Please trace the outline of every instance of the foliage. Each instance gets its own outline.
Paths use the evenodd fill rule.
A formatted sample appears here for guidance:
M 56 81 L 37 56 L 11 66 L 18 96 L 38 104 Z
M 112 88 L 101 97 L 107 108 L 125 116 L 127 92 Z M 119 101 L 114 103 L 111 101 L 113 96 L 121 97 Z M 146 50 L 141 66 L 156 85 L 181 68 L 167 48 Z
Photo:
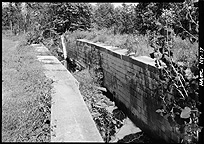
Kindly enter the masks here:
M 142 34 L 146 34 L 150 29 L 150 31 L 154 31 L 157 26 L 158 28 L 158 22 L 163 24 L 164 26 L 167 21 L 165 20 L 167 19 L 161 19 L 162 16 L 163 18 L 164 11 L 162 10 L 165 10 L 167 15 L 167 12 L 169 16 L 172 16 L 171 22 L 172 26 L 173 31 L 174 30 L 175 34 L 181 36 L 183 39 L 188 38 L 193 42 L 197 41 L 198 39 L 196 38 L 198 33 L 198 8 L 196 4 L 196 2 L 192 2 L 191 0 L 187 0 L 183 3 L 139 3 L 136 8 L 136 13 L 137 21 L 141 23 L 136 23 L 140 27 L 136 27 L 136 29 Z
M 92 78 L 95 76 L 91 74 L 89 69 L 85 69 L 77 73 L 76 71 L 74 74 L 75 78 L 80 82 L 80 91 L 86 104 L 87 105 L 92 116 L 100 133 L 102 137 L 105 142 L 109 142 L 116 133 L 117 130 L 121 128 L 124 123 L 123 124 L 123 119 L 126 117 L 122 111 L 118 109 L 115 105 L 107 96 L 103 95 L 101 91 L 100 91 L 95 87 L 100 86 L 100 84 L 93 82 L 96 81 Z
M 9 3 L 8 7 L 3 7 L 2 16 L 3 20 L 2 25 L 6 27 L 11 27 L 10 22 L 17 27 L 18 31 L 24 30 L 26 32 L 33 29 L 33 24 L 38 23 L 42 30 L 49 29 L 53 29 L 61 34 L 68 30 L 71 31 L 79 29 L 84 30 L 88 30 L 93 24 L 96 24 L 97 29 L 112 28 L 115 34 L 133 34 L 138 33 L 143 34 L 147 34 L 149 30 L 153 32 L 156 25 L 159 17 L 161 17 L 163 9 L 170 10 L 172 15 L 174 15 L 173 20 L 173 24 L 172 28 L 174 29 L 176 35 L 179 35 L 183 38 L 189 38 L 192 42 L 196 41 L 196 34 L 198 31 L 198 23 L 196 23 L 198 16 L 198 9 L 195 3 L 188 0 L 184 3 L 140 3 L 136 5 L 128 5 L 124 3 L 123 5 L 118 7 L 114 8 L 113 4 L 109 3 L 99 3 L 95 6 L 91 6 L 91 4 L 85 3 L 37 3 L 33 2 L 25 3 L 24 7 L 21 3 Z M 163 22 L 159 20 L 160 24 Z
M 116 7 L 115 12 L 115 26 L 116 26 L 115 28 L 118 33 L 122 34 L 126 33 L 124 34 L 131 34 L 135 33 L 135 29 L 134 25 L 135 21 L 135 14 L 134 7 L 131 3 L 131 5 L 122 4 L 122 7 Z
M 39 37 L 42 43 L 46 46 L 53 56 L 57 57 L 59 60 L 60 61 L 64 60 L 64 58 L 62 48 L 61 37 L 53 30 L 48 30 L 50 29 L 43 31 L 41 35 L 41 37 Z
M 181 4 L 177 3 L 179 4 L 172 3 L 171 9 L 173 16 L 174 14 L 173 20 L 173 24 L 174 22 L 173 28 L 176 34 L 180 35 L 183 39 L 188 38 L 192 43 L 196 41 L 198 41 L 198 30 L 199 26 L 198 21 L 198 1 L 196 0 L 187 0 L 183 3 Z
M 94 7 L 93 14 L 93 22 L 96 23 L 98 29 L 107 28 L 114 28 L 114 34 L 136 34 L 134 33 L 144 34 L 144 35 L 148 33 L 148 31 L 154 31 L 155 27 L 157 27 L 157 22 L 165 23 L 165 20 L 160 19 L 163 13 L 163 9 L 170 11 L 172 16 L 173 14 L 172 23 L 173 24 L 172 28 L 175 32 L 175 34 L 181 36 L 183 39 L 188 38 L 193 42 L 197 41 L 196 37 L 196 33 L 198 33 L 198 23 L 196 22 L 198 19 L 198 8 L 197 3 L 194 3 L 188 0 L 183 3 L 146 3 L 140 3 L 136 5 L 129 5 L 125 4 L 125 3 L 118 7 L 114 8 L 112 4 L 103 3 L 99 3 Z
M 89 110 L 104 141 L 109 143 L 112 142 L 119 142 L 117 143 L 124 142 L 145 143 L 149 143 L 156 142 L 146 134 L 144 132 L 132 134 L 125 136 L 123 139 L 119 140 L 115 139 L 117 134 L 126 123 L 126 115 L 109 99 L 106 94 L 101 92 L 97 87 L 100 87 L 100 85 L 96 80 L 94 73 L 89 72 L 93 70 L 87 69 L 73 73 L 74 77 L 80 82 L 80 84 L 79 88 L 85 102 Z
M 178 61 L 183 62 L 186 64 L 190 66 L 192 65 L 194 61 L 197 61 L 198 57 L 198 43 L 194 43 L 192 44 L 188 39 L 182 40 L 182 38 L 177 36 L 178 37 L 174 37 L 174 43 L 172 47 L 173 57 L 174 60 L 180 62 Z
M 41 42 L 41 39 L 38 31 L 31 31 L 33 32 L 29 32 L 28 31 L 27 36 L 26 38 L 27 42 L 28 45 L 32 44 L 36 44 L 37 42 L 37 44 Z
M 197 140 L 197 132 L 201 129 L 198 125 L 199 110 L 197 108 L 200 103 L 198 99 L 198 73 L 196 57 L 197 52 L 195 48 L 197 44 L 196 42 L 197 36 L 196 30 L 197 26 L 197 8 L 192 6 L 195 4 L 188 2 L 182 3 L 140 3 L 136 6 L 130 7 L 125 6 L 116 8 L 115 15 L 116 20 L 112 27 L 106 30 L 110 30 L 113 32 L 105 36 L 105 30 L 87 32 L 84 32 L 82 38 L 86 38 L 88 34 L 89 40 L 98 41 L 113 45 L 116 39 L 117 43 L 121 37 L 121 43 L 116 45 L 122 48 L 129 48 L 129 53 L 133 51 L 139 51 L 138 48 L 133 48 L 141 44 L 139 39 L 138 41 L 138 33 L 134 31 L 136 29 L 141 34 L 148 36 L 150 40 L 150 43 L 146 45 L 155 49 L 151 56 L 156 58 L 156 65 L 159 69 L 160 75 L 158 90 L 157 92 L 161 100 L 162 108 L 156 111 L 167 117 L 171 125 L 179 127 L 180 131 L 183 135 L 183 140 L 184 142 Z M 123 35 L 118 37 L 117 33 L 133 33 L 134 35 L 127 36 Z M 183 51 L 182 55 L 175 54 L 178 50 Z M 179 59 L 186 63 L 182 64 L 183 63 L 178 63 Z M 80 35 L 80 31 L 76 31 L 77 35 Z M 131 26 L 130 27 L 126 26 L 128 22 Z M 192 49 L 194 53 L 189 53 Z M 132 13 L 136 16 L 131 17 Z M 71 33 L 68 37 L 72 38 Z M 188 57 L 184 55 L 188 53 Z M 125 19 L 125 22 L 121 21 Z M 189 138 L 193 136 L 195 138 Z M 189 27 L 189 23 L 191 23 Z M 100 25 L 98 25 L 99 29 Z
M 90 20 L 91 12 L 91 8 L 89 4 L 85 3 L 53 3 L 49 5 L 50 9 L 51 11 L 52 9 L 52 20 L 54 27 L 53 27 L 56 31 L 60 33 L 64 33 L 67 30 L 71 30 L 71 31 L 75 30 L 79 28 L 84 29 L 86 29 L 90 27 L 91 19 Z
M 23 20 L 21 12 L 21 5 L 19 3 L 15 3 L 9 2 L 7 7 L 2 7 L 2 28 L 5 29 L 9 29 L 16 34 L 19 33 L 20 30 L 23 29 Z
M 109 28 L 113 26 L 114 20 L 114 8 L 113 4 L 109 3 L 97 3 L 96 6 L 93 17 L 93 21 L 97 24 L 100 29 L 105 28 Z
M 112 4 L 108 3 L 99 3 L 94 7 L 87 3 L 25 3 L 24 8 L 21 3 L 9 3 L 8 7 L 2 7 L 2 28 L 11 30 L 15 34 L 19 33 L 23 31 L 27 34 L 26 38 L 27 44 L 43 42 L 49 47 L 51 51 L 59 57 L 62 57 L 60 35 L 65 33 L 67 41 L 67 45 L 71 47 L 76 47 L 76 39 L 84 38 L 96 42 L 101 42 L 110 45 L 128 49 L 128 54 L 135 53 L 135 56 L 144 55 L 149 55 L 150 48 L 154 48 L 154 53 L 151 54 L 152 57 L 157 57 L 156 63 L 160 71 L 160 77 L 162 81 L 161 90 L 165 92 L 173 93 L 173 96 L 165 95 L 161 94 L 165 104 L 162 104 L 165 110 L 160 110 L 160 112 L 166 111 L 169 115 L 171 113 L 173 117 L 169 116 L 169 121 L 176 121 L 178 114 L 170 112 L 173 109 L 180 109 L 178 113 L 180 114 L 190 108 L 192 114 L 199 103 L 197 99 L 197 89 L 196 91 L 197 80 L 196 76 L 198 75 L 196 58 L 197 54 L 195 47 L 197 46 L 198 38 L 198 10 L 197 3 L 195 3 L 190 0 L 187 0 L 183 3 L 140 3 L 136 5 L 129 5 L 123 4 L 122 6 L 114 8 Z M 184 66 L 180 66 L 177 62 L 180 61 L 184 61 Z M 165 102 L 168 98 L 173 99 L 173 102 Z M 182 106 L 180 101 L 184 101 L 184 106 Z M 148 37 L 150 40 L 149 44 L 147 41 Z M 192 121 L 196 117 L 191 117 Z M 101 68 L 95 67 L 96 70 Z M 171 106 L 172 103 L 176 105 Z
M 172 20 L 175 16 L 169 13 L 173 12 L 168 10 L 164 9 L 160 19 L 161 23 L 156 24 L 159 25 L 157 31 L 152 33 L 151 45 L 154 49 L 155 52 L 151 54 L 151 58 L 155 58 L 155 62 L 156 66 L 159 70 L 159 75 L 157 93 L 161 100 L 161 108 L 156 111 L 167 118 L 169 122 L 172 127 L 178 127 L 180 132 L 182 135 L 182 141 L 185 143 L 193 143 L 198 141 L 198 134 L 201 130 L 202 127 L 198 126 L 199 125 L 198 118 L 200 114 L 198 107 L 201 103 L 199 101 L 198 90 L 199 75 L 198 77 L 199 72 L 198 67 L 198 61 L 195 60 L 190 66 L 173 61 L 173 54 L 172 49 L 174 41 L 174 32 L 172 28 L 173 24 Z
M 11 23 L 15 26 L 18 31 L 20 31 L 24 30 L 25 32 L 30 31 L 34 31 L 33 27 L 37 24 L 39 25 L 41 30 L 49 29 L 53 29 L 59 33 L 63 33 L 67 30 L 72 30 L 72 31 L 79 28 L 83 29 L 87 29 L 90 27 L 91 21 L 91 8 L 90 4 L 84 3 L 41 3 L 29 2 L 27 3 L 9 3 L 9 5 L 8 6 L 3 8 L 3 12 L 2 15 L 3 19 L 2 22 L 3 26 L 8 27 L 6 28 L 11 27 Z M 23 29 L 20 28 L 22 27 Z
M 148 40 L 148 37 L 146 36 L 139 36 L 128 34 L 130 35 L 124 34 L 122 35 L 118 34 L 114 35 L 114 32 L 109 30 L 110 29 L 103 29 L 99 30 L 93 29 L 90 31 L 82 31 L 78 30 L 71 32 L 65 34 L 67 41 L 67 46 L 70 47 L 76 47 L 76 40 L 79 39 L 86 39 L 96 43 L 98 42 L 103 43 L 106 45 L 116 46 L 117 47 L 123 49 L 127 49 L 129 50 L 127 54 L 132 53 L 130 52 L 135 52 L 135 55 L 138 56 L 145 56 L 143 55 L 149 56 L 149 53 L 153 51 L 151 47 L 147 44 Z
M 118 143 L 154 143 L 154 141 L 147 136 L 144 132 L 137 132 L 139 133 L 131 134 L 129 135 L 124 137 L 123 139 L 118 141 Z

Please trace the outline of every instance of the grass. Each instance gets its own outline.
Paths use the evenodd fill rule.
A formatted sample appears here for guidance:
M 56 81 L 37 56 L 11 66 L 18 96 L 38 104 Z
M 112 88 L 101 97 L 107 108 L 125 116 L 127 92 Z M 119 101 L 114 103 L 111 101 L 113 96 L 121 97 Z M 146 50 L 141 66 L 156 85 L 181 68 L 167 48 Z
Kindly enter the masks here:
M 4 37 L 3 41 L 2 54 L 2 142 L 22 142 L 20 141 L 28 142 L 49 142 L 51 138 L 50 133 L 50 124 L 51 118 L 50 114 L 51 102 L 51 83 L 53 82 L 44 75 L 43 70 L 41 63 L 37 61 L 33 47 L 25 45 L 25 42 L 23 36 L 14 37 L 18 44 L 12 40 Z M 17 40 L 22 40 L 20 42 Z
M 137 56 L 149 56 L 149 54 L 153 52 L 153 48 L 149 46 L 148 42 L 148 38 L 145 34 L 145 36 L 141 35 L 134 35 L 128 34 L 130 35 L 124 34 L 122 35 L 118 34 L 114 34 L 111 30 L 107 29 L 98 30 L 94 29 L 89 30 L 91 31 L 83 31 L 77 30 L 73 32 L 67 32 L 66 35 L 66 39 L 68 40 L 67 47 L 72 47 L 72 48 L 76 47 L 76 40 L 79 39 L 86 39 L 96 43 L 101 42 L 99 43 L 103 43 L 107 45 L 114 46 L 118 47 L 122 49 L 128 49 L 129 53 L 134 52 L 136 57 Z M 193 63 L 193 61 L 197 60 L 198 52 L 198 43 L 193 43 L 195 44 L 190 43 L 189 40 L 183 40 L 179 37 L 175 37 L 175 43 L 173 47 L 174 59 L 176 61 L 182 61 L 186 62 Z
M 196 43 L 192 44 L 189 40 L 183 40 L 179 37 L 176 37 L 175 40 L 175 45 L 174 43 L 173 49 L 174 59 L 177 61 L 181 61 L 187 63 L 191 66 L 194 62 L 198 60 L 198 43 Z
M 135 56 L 142 56 L 144 55 L 149 56 L 149 52 L 150 54 L 153 50 L 147 43 L 147 37 L 142 36 L 128 35 L 126 34 L 122 35 L 118 34 L 114 35 L 113 32 L 108 29 L 97 30 L 93 29 L 90 31 L 83 31 L 77 30 L 73 32 L 67 32 L 66 34 L 66 38 L 68 42 L 67 45 L 67 47 L 76 47 L 76 40 L 79 39 L 86 39 L 96 43 L 104 43 L 105 45 L 109 45 L 121 48 L 121 49 L 125 49 L 124 48 L 129 50 L 129 53 L 134 52 L 135 52 Z

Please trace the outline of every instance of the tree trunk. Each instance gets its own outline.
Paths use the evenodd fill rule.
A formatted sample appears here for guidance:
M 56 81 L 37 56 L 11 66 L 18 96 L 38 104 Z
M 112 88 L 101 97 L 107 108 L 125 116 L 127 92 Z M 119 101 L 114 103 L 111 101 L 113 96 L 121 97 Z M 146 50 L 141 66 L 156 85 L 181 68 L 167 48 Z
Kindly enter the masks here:
M 20 21 L 18 21 L 17 31 L 17 35 L 19 35 L 20 31 Z
M 24 35 L 27 31 L 28 23 L 27 17 L 29 16 L 25 15 L 24 19 L 25 17 L 24 26 Z
M 26 32 L 26 24 L 24 24 L 24 35 Z
M 61 40 L 63 48 L 63 52 L 65 63 L 64 65 L 67 69 L 67 59 L 66 61 L 67 57 L 67 53 L 66 48 L 64 35 L 62 33 L 61 38 Z
M 12 21 L 10 21 L 10 26 L 11 34 L 13 30 Z

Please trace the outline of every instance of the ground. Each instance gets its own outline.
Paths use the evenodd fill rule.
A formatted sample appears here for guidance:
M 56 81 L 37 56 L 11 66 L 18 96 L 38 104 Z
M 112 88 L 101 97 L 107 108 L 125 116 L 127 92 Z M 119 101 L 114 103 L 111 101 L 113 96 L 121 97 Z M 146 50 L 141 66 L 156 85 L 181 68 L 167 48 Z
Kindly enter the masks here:
M 2 35 L 2 142 L 18 142 L 22 141 L 31 142 L 50 142 L 50 106 L 51 108 L 50 101 L 51 97 L 50 96 L 51 85 L 52 81 L 46 78 L 43 72 L 43 69 L 40 63 L 36 60 L 35 53 L 31 46 L 26 45 L 23 37 L 8 37 Z

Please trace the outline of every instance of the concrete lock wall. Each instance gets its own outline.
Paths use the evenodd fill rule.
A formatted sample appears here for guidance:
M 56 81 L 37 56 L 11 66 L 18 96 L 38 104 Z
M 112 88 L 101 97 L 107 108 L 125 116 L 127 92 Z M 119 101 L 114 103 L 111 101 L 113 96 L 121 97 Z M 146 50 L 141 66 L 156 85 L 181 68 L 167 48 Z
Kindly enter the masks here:
M 157 77 L 158 79 L 157 69 L 154 65 L 154 60 L 149 57 L 144 56 L 138 57 L 130 56 L 126 56 L 127 50 L 95 43 L 89 41 L 82 39 L 76 41 L 77 47 L 71 47 L 67 42 L 67 48 L 68 56 L 76 60 L 87 67 L 96 63 L 100 64 L 103 70 L 104 78 L 104 86 L 112 93 L 115 100 L 119 107 L 123 109 L 138 127 L 149 134 L 155 138 L 162 139 L 168 142 L 179 142 L 180 140 L 179 134 L 177 133 L 175 129 L 171 127 L 166 117 L 159 116 L 161 115 L 155 112 L 160 107 L 159 97 L 155 95 L 156 81 Z

